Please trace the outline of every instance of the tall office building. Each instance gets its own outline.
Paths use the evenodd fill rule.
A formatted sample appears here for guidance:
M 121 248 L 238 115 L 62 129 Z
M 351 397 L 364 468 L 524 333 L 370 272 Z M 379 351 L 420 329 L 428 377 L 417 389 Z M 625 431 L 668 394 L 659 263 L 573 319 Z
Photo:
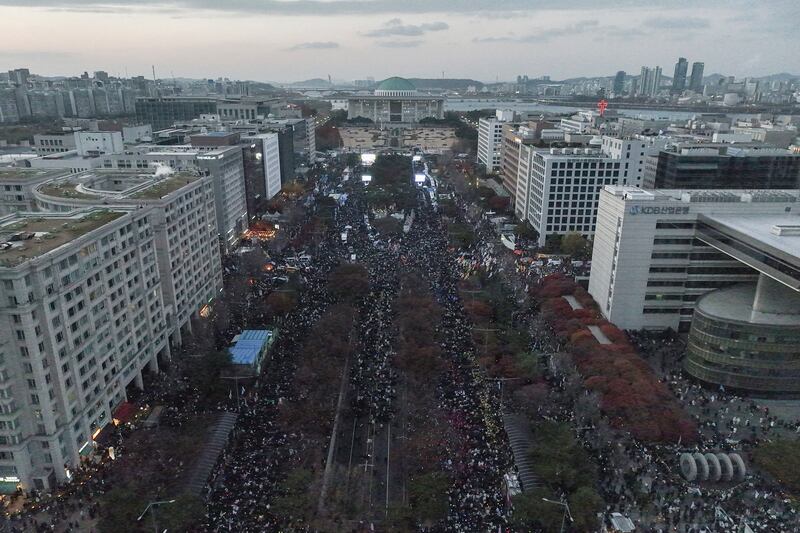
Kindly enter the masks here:
M 699 93 L 703 92 L 703 85 L 704 62 L 693 62 L 692 67 L 691 74 L 689 84 L 689 89 L 695 92 Z
M 686 87 L 686 82 L 688 66 L 688 62 L 686 58 L 680 57 L 675 65 L 671 93 L 674 94 L 681 94 Z
M 576 148 L 564 148 L 538 149 L 528 145 L 521 145 L 517 178 L 517 192 L 515 200 L 515 211 L 522 220 L 528 220 L 539 233 L 539 244 L 544 246 L 547 236 L 554 234 L 565 234 L 574 232 L 591 237 L 594 233 L 597 214 L 597 207 L 600 190 L 606 185 L 615 185 L 620 182 L 622 162 L 596 150 Z
M 705 67 L 705 63 L 701 63 L 700 61 L 695 61 L 692 65 L 692 74 L 689 80 L 689 89 L 697 93 L 703 93 L 703 70 Z
M 618 71 L 615 76 L 613 86 L 613 91 L 615 96 L 619 96 L 623 94 L 626 75 L 625 71 Z
M 217 226 L 223 251 L 227 254 L 237 247 L 243 231 L 248 228 L 248 220 L 243 163 L 243 154 L 240 146 L 233 146 L 217 149 L 197 155 L 197 161 L 200 168 L 209 172 L 213 178 L 215 203 L 217 214 Z
M 622 185 L 642 186 L 646 168 L 646 162 L 650 156 L 654 155 L 667 144 L 667 138 L 641 135 L 619 137 L 603 136 L 601 148 L 602 152 L 613 159 L 618 160 L 622 163 L 620 181 Z
M 604 316 L 621 328 L 687 331 L 699 325 L 697 339 L 690 339 L 690 359 L 696 359 L 690 372 L 708 381 L 720 383 L 726 373 L 738 374 L 783 363 L 794 365 L 793 372 L 797 372 L 796 359 L 789 357 L 790 337 L 794 338 L 793 352 L 800 337 L 800 238 L 798 234 L 800 197 L 797 190 L 645 190 L 620 186 L 604 188 L 601 193 L 594 241 L 589 289 Z M 753 307 L 757 283 L 762 285 L 763 304 L 772 299 L 771 305 Z M 714 290 L 735 287 L 735 293 L 720 292 L 703 307 L 702 299 Z M 716 341 L 716 357 L 697 355 L 694 345 L 707 352 Z M 796 392 L 800 391 L 800 381 L 795 373 L 789 381 Z M 765 351 L 770 361 L 757 364 L 756 360 Z M 700 324 L 692 324 L 696 309 L 700 309 Z M 780 344 L 782 334 L 787 338 L 782 348 L 768 343 Z M 765 275 L 778 284 L 760 281 Z M 775 381 L 781 380 L 781 374 L 771 374 Z M 788 327 L 783 334 L 777 331 L 781 326 Z
M 763 145 L 753 144 L 716 144 L 680 143 L 661 150 L 647 160 L 642 187 L 648 189 L 780 189 L 800 188 L 800 154 Z
M 264 202 L 274 197 L 280 192 L 282 184 L 279 143 L 279 138 L 277 133 L 266 133 L 242 137 L 240 145 L 242 146 L 247 208 L 250 221 L 264 213 Z

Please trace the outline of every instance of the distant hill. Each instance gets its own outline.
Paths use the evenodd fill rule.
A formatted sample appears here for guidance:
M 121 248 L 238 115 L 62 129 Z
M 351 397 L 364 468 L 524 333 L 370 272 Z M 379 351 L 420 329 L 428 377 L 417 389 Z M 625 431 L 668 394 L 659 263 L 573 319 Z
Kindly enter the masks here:
M 480 90 L 484 85 L 483 83 L 473 79 L 432 78 L 408 78 L 411 83 L 418 89 L 424 90 L 427 89 L 446 89 L 450 90 L 465 89 L 469 86 L 474 86 Z
M 292 87 L 303 87 L 326 88 L 331 88 L 331 83 L 327 79 L 317 78 L 307 80 L 294 82 L 285 85 Z

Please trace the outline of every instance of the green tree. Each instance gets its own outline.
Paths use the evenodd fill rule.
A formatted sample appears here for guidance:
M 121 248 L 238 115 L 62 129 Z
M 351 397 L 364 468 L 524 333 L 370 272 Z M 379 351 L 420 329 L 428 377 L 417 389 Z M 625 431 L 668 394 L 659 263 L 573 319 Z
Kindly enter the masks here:
M 399 220 L 392 217 L 382 217 L 384 218 L 375 219 L 372 223 L 373 227 L 382 235 L 387 236 L 396 236 L 402 234 L 402 222 Z
M 575 258 L 582 259 L 588 256 L 590 252 L 589 243 L 587 239 L 580 234 L 576 233 L 568 233 L 563 238 L 561 242 L 561 249 L 562 253 L 569 255 Z
M 603 510 L 604 506 L 604 501 L 597 491 L 590 487 L 581 486 L 568 498 L 571 514 L 574 520 L 573 527 L 579 531 L 584 532 L 593 532 L 598 530 L 598 519 L 597 514 Z
M 757 465 L 765 470 L 781 484 L 788 488 L 797 497 L 800 493 L 800 440 L 792 439 L 780 439 L 770 442 L 763 442 L 756 447 L 752 455 Z
M 515 231 L 517 238 L 524 239 L 533 242 L 537 242 L 539 238 L 539 232 L 532 226 L 528 220 L 526 220 L 516 226 Z
M 513 509 L 511 520 L 512 525 L 516 531 L 532 531 L 541 530 L 547 533 L 559 533 L 564 514 L 564 508 L 556 504 L 546 502 L 542 499 L 558 500 L 550 491 L 540 488 L 530 491 L 526 491 L 515 496 L 512 501 Z
M 287 518 L 302 519 L 310 517 L 313 513 L 313 502 L 311 486 L 314 480 L 314 476 L 310 470 L 303 468 L 296 468 L 291 470 L 280 487 L 281 494 L 275 498 L 272 504 L 271 510 L 278 515 Z
M 561 253 L 561 246 L 563 235 L 559 234 L 551 234 L 546 237 L 545 244 L 543 251 L 550 254 L 557 253 Z
M 339 299 L 345 302 L 352 303 L 358 302 L 366 296 L 370 288 L 369 276 L 367 270 L 362 264 L 346 263 L 342 263 L 329 275 L 328 282 L 328 287 L 331 293 Z
M 230 384 L 224 382 L 220 378 L 224 371 L 230 367 L 231 363 L 231 354 L 226 349 L 209 351 L 199 357 L 193 357 L 187 358 L 187 373 L 191 384 L 209 398 L 219 398 L 225 395 Z
M 104 533 L 116 533 L 122 531 L 137 531 L 137 519 L 146 506 L 145 498 L 126 487 L 116 486 L 101 496 L 100 516 L 98 523 L 99 530 Z
M 537 429 L 536 443 L 530 453 L 538 475 L 543 479 L 555 490 L 562 492 L 570 493 L 576 490 L 578 486 L 596 483 L 596 469 L 585 449 L 575 438 L 569 426 L 565 424 L 542 422 Z
M 433 472 L 414 477 L 410 480 L 409 489 L 409 498 L 414 515 L 423 523 L 430 525 L 446 517 L 448 500 L 447 493 L 451 483 L 443 472 Z

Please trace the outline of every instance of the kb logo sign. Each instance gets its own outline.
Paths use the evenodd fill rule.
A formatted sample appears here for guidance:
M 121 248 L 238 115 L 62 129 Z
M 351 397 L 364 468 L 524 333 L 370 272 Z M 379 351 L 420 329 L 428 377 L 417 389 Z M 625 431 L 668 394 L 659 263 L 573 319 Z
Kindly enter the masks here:
M 642 206 L 634 205 L 629 208 L 629 215 L 684 215 L 689 213 L 689 207 L 670 207 L 648 206 Z

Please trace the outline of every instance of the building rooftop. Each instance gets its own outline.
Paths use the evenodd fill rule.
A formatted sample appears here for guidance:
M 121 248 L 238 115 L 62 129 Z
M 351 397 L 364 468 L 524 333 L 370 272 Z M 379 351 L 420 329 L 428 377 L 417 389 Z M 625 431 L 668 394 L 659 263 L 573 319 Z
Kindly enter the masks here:
M 104 210 L 97 210 L 89 213 L 84 212 L 73 215 L 30 215 L 17 217 L 0 225 L 0 267 L 13 267 L 52 251 L 65 244 L 123 216 L 125 212 Z
M 603 190 L 627 201 L 679 201 L 685 203 L 762 203 L 800 203 L 800 190 L 794 189 L 779 189 L 757 190 L 735 189 L 665 189 L 647 190 L 628 185 L 606 185 Z
M 391 77 L 380 82 L 376 88 L 376 90 L 383 91 L 415 91 L 416 87 L 407 79 L 399 77 Z
M 214 132 L 209 132 L 201 134 L 197 134 L 196 136 L 201 137 L 205 136 L 206 137 L 215 137 L 224 138 L 228 137 L 235 136 L 235 133 L 230 132 L 216 131 L 212 131 Z
M 778 251 L 793 259 L 800 266 L 800 214 L 792 214 L 764 215 L 730 215 L 710 214 L 704 215 L 704 218 L 756 241 L 762 246 Z
M 38 187 L 37 191 L 44 195 L 58 198 L 82 200 L 94 200 L 110 203 L 116 201 L 122 203 L 128 203 L 132 200 L 149 200 L 158 199 L 175 191 L 188 184 L 200 179 L 200 176 L 190 172 L 180 172 L 161 177 L 151 172 L 115 170 L 109 171 L 100 170 L 77 174 L 66 179 L 45 183 Z
M 57 177 L 69 174 L 69 170 L 58 169 L 58 170 L 9 167 L 7 168 L 0 168 L 0 181 L 30 181 L 51 179 Z
M 747 323 L 757 323 L 765 325 L 786 326 L 795 326 L 800 328 L 800 315 L 753 312 L 753 306 L 756 290 L 756 284 L 742 284 L 713 291 L 700 298 L 697 303 L 697 308 L 700 312 L 709 316 L 728 321 Z
M 147 188 L 140 190 L 129 197 L 132 199 L 159 199 L 201 178 L 199 176 L 186 173 L 178 173 L 157 182 Z

